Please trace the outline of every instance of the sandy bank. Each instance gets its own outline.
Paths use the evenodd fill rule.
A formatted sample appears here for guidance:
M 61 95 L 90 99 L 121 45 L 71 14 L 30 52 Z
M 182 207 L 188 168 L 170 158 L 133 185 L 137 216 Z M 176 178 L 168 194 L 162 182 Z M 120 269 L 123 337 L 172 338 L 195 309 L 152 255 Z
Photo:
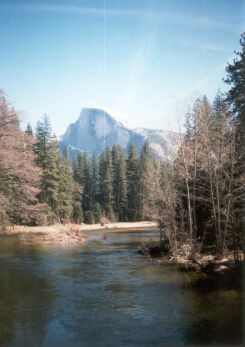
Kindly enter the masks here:
M 99 224 L 94 224 L 90 225 L 82 224 L 81 225 L 75 224 L 56 224 L 48 226 L 22 226 L 16 225 L 5 228 L 5 231 L 1 234 L 7 235 L 11 235 L 18 234 L 22 235 L 29 234 L 33 234 L 44 235 L 43 242 L 47 243 L 72 244 L 84 244 L 89 236 L 89 231 L 105 231 L 111 232 L 126 231 L 124 232 L 146 229 L 151 229 L 156 228 L 157 224 L 153 222 L 149 222 L 123 222 L 109 223 L 103 226 Z
M 56 225 L 44 226 L 32 226 L 34 227 L 16 225 L 9 227 L 7 227 L 3 234 L 7 235 L 11 235 L 18 234 L 23 236 L 27 234 L 38 235 L 38 236 L 43 235 L 42 241 L 45 243 L 73 244 L 76 243 L 85 244 L 86 238 L 83 232 L 81 232 L 80 225 L 72 224 L 68 224 L 64 225 L 60 224 L 54 224 Z
M 81 231 L 86 231 L 109 230 L 110 232 L 125 231 L 127 232 L 132 230 L 133 231 L 144 229 L 152 229 L 157 227 L 157 223 L 153 222 L 145 221 L 141 221 L 143 222 L 121 222 L 109 223 L 103 226 L 99 224 L 95 224 L 89 225 L 83 224 L 79 227 Z

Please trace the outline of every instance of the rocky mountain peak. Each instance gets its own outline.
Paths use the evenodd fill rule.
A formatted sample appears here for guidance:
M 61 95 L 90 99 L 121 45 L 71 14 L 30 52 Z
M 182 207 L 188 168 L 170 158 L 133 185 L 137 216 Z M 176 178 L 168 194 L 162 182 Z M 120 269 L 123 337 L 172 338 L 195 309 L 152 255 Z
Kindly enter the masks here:
M 146 129 L 138 128 L 133 130 L 128 128 L 112 117 L 109 113 L 102 109 L 98 108 L 83 108 L 77 121 L 69 125 L 60 142 L 61 148 L 67 147 L 72 155 L 73 156 L 85 151 L 90 155 L 95 154 L 100 154 L 107 147 L 111 147 L 115 144 L 119 145 L 126 151 L 130 143 L 135 144 L 139 152 L 140 151 L 145 140 L 148 140 L 149 144 L 154 156 L 160 159 L 172 160 L 176 153 L 178 145 L 178 134 L 161 130 Z

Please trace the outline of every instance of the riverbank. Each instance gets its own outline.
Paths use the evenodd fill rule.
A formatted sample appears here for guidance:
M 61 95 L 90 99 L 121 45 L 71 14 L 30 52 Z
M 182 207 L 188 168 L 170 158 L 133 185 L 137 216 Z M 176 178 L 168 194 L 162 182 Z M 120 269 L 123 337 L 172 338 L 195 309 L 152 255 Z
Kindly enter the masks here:
M 3 235 L 13 235 L 17 234 L 22 235 L 29 234 L 38 235 L 42 234 L 45 235 L 44 242 L 51 242 L 61 244 L 84 244 L 89 237 L 89 233 L 93 231 L 114 232 L 127 232 L 141 230 L 150 230 L 156 228 L 157 224 L 153 222 L 144 221 L 142 222 L 121 222 L 109 223 L 102 226 L 101 224 L 94 224 L 90 225 L 84 224 L 79 225 L 70 223 L 71 224 L 56 224 L 48 226 L 25 226 L 17 225 L 6 227 L 4 231 L 0 233 Z
M 60 224 L 55 224 L 48 226 L 30 226 L 16 225 L 4 228 L 6 229 L 0 234 L 5 235 L 24 235 L 31 234 L 34 238 L 41 235 L 43 236 L 43 243 L 66 244 L 84 244 L 86 240 L 85 234 L 81 232 L 80 225 L 74 224 L 68 224 L 64 225 Z
M 141 245 L 138 250 L 140 254 L 151 257 L 152 259 L 156 259 L 159 264 L 172 264 L 178 267 L 179 270 L 183 272 L 197 272 L 202 273 L 206 276 L 200 280 L 206 282 L 206 280 L 213 285 L 219 284 L 233 287 L 241 287 L 242 283 L 244 264 L 244 254 L 242 250 L 238 251 L 236 255 L 236 262 L 235 260 L 233 251 L 225 251 L 222 257 L 218 257 L 216 253 L 202 253 L 198 252 L 192 253 L 189 244 L 183 244 L 173 255 L 167 242 L 161 244 L 158 242 L 151 242 Z
M 80 227 L 82 231 L 94 231 L 103 230 L 113 232 L 123 232 L 123 231 L 127 232 L 140 230 L 145 229 L 154 229 L 158 227 L 157 223 L 156 222 L 146 221 L 142 221 L 140 222 L 119 222 L 109 223 L 102 226 L 101 224 L 91 224 L 93 225 L 82 224 Z

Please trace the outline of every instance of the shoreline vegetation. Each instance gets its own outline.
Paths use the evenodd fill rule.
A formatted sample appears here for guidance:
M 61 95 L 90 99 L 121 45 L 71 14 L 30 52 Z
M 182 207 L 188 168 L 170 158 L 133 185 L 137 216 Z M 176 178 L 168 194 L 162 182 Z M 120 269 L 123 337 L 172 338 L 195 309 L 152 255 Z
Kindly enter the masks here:
M 243 289 L 244 261 L 244 251 L 240 249 L 234 257 L 234 250 L 227 250 L 223 252 L 222 256 L 219 257 L 215 249 L 207 251 L 197 251 L 193 252 L 193 248 L 187 243 L 180 243 L 176 244 L 175 252 L 172 251 L 168 239 L 160 237 L 160 241 L 151 241 L 143 244 L 138 248 L 138 252 L 144 256 L 146 256 L 156 260 L 158 264 L 169 264 L 176 265 L 179 271 L 186 272 L 195 272 L 203 275 L 197 280 L 197 285 L 201 287 L 214 287 L 223 286 Z

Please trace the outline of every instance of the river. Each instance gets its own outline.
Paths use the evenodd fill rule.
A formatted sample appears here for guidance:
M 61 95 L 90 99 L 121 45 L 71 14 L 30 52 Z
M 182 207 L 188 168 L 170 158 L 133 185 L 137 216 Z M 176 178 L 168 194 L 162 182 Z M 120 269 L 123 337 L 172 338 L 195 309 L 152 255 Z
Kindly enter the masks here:
M 163 265 L 139 255 L 136 251 L 140 242 L 151 239 L 155 232 L 143 231 L 141 232 L 122 232 L 108 233 L 107 238 L 101 239 L 99 232 L 93 232 L 85 246 L 70 246 L 64 247 L 52 245 L 41 246 L 42 235 L 0 236 L 0 345 L 22 347 L 57 346 L 62 347 L 89 346 L 176 346 L 229 344 L 234 345 L 242 343 L 242 294 L 231 288 L 208 288 L 202 289 L 194 285 L 198 274 L 180 272 L 172 265 Z

